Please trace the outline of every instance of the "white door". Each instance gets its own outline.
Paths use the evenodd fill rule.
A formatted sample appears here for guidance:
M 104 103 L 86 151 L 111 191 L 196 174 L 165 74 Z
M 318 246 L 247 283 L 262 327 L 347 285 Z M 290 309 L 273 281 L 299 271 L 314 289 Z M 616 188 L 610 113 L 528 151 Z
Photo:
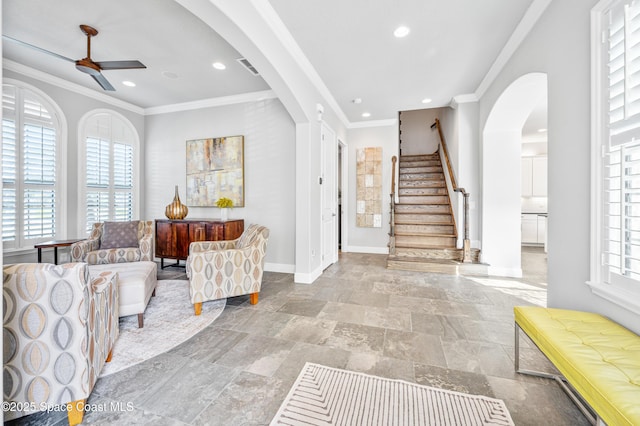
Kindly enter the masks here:
M 337 227 L 337 145 L 335 133 L 323 122 L 321 128 L 321 186 L 322 208 L 322 268 L 324 269 L 334 263 L 338 260 Z

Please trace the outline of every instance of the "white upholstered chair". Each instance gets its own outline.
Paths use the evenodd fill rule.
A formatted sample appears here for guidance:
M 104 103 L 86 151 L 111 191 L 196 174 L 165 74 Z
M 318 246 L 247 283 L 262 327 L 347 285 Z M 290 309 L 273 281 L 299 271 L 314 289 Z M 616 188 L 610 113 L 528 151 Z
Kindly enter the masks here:
M 4 320 L 3 340 L 4 358 L 3 372 L 4 382 L 4 401 L 24 409 L 20 411 L 10 410 L 4 412 L 6 421 L 52 407 L 66 405 L 70 426 L 82 422 L 84 404 L 91 392 L 105 362 L 110 360 L 112 350 L 118 335 L 118 297 L 115 274 L 106 273 L 90 279 L 87 265 L 83 263 L 68 263 L 63 265 L 25 264 L 6 265 L 3 269 Z
M 268 228 L 255 224 L 251 224 L 238 239 L 229 241 L 191 242 L 189 250 L 189 254 L 186 264 L 187 275 L 190 282 L 190 295 L 196 315 L 200 315 L 203 302 L 213 300 L 250 294 L 250 304 L 256 304 L 258 300 L 258 294 L 261 287 L 269 232 Z

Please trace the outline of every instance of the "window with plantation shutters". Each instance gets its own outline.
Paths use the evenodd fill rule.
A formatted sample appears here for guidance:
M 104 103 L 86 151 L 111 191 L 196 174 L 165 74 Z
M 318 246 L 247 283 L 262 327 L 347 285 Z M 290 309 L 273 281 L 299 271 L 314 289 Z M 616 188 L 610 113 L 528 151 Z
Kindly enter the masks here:
M 594 117 L 593 150 L 594 178 L 592 182 L 592 220 L 594 236 L 592 240 L 592 268 L 590 286 L 595 293 L 640 314 L 640 1 L 620 0 L 602 0 L 593 10 L 592 30 L 594 34 L 593 60 Z
M 135 213 L 134 183 L 135 179 L 135 138 L 131 126 L 122 118 L 107 111 L 90 115 L 85 122 L 84 157 L 83 173 L 84 177 L 84 220 L 83 232 L 89 233 L 94 223 L 108 221 L 120 221 L 133 220 Z
M 2 200 L 2 229 L 3 245 L 5 249 L 32 248 L 34 243 L 55 238 L 58 234 L 60 217 L 60 174 L 58 168 L 58 153 L 60 149 L 58 122 L 51 105 L 38 94 L 26 88 L 5 84 L 3 88 L 2 151 L 2 177 L 3 181 Z

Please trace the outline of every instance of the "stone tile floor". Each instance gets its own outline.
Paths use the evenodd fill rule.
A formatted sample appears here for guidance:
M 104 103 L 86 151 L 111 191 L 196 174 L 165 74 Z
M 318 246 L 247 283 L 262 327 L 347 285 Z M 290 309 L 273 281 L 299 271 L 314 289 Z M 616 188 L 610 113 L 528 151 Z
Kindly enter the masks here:
M 91 425 L 132 424 L 169 425 L 266 425 L 275 414 L 305 362 L 310 362 L 464 392 L 504 399 L 516 425 L 580 425 L 589 423 L 553 381 L 514 374 L 513 368 L 514 329 L 512 307 L 521 304 L 544 304 L 546 299 L 544 253 L 533 250 L 523 254 L 523 265 L 534 265 L 522 280 L 470 277 L 386 270 L 384 255 L 340 254 L 340 262 L 328 268 L 312 285 L 294 284 L 291 274 L 265 273 L 259 304 L 250 305 L 246 296 L 229 299 L 223 313 L 211 326 L 169 352 L 98 381 L 88 403 L 116 402 L 133 409 L 116 412 L 88 412 L 82 424 Z M 522 365 L 526 368 L 552 370 L 550 365 L 531 343 L 521 338 Z M 65 416 L 38 413 L 10 423 L 42 425 L 66 424 Z M 184 270 L 169 268 L 159 272 L 160 279 L 184 279 Z

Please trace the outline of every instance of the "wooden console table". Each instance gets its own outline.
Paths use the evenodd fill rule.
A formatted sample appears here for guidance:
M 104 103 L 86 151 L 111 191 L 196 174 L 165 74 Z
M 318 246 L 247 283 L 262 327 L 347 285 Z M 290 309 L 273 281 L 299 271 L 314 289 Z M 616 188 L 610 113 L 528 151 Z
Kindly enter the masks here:
M 161 259 L 161 269 L 165 268 L 164 263 L 164 258 L 176 259 L 176 263 L 168 266 L 180 266 L 180 260 L 186 260 L 188 256 L 190 243 L 196 241 L 211 241 L 232 240 L 238 238 L 244 230 L 244 219 L 222 221 L 218 220 L 196 219 L 171 220 L 167 219 L 156 219 L 155 224 L 155 256 Z

